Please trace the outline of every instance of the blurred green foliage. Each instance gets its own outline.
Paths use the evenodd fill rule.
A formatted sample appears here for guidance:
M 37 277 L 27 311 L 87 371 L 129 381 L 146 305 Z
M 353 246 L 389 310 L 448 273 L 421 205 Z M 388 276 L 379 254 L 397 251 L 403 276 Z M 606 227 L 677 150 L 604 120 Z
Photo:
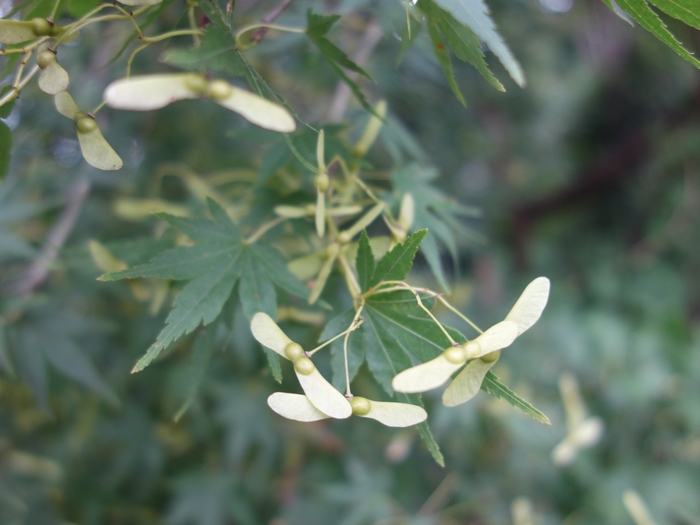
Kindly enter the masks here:
M 700 524 L 700 253 L 697 240 L 700 229 L 700 78 L 698 71 L 649 34 L 626 24 L 599 2 L 557 0 L 488 2 L 499 30 L 528 77 L 527 89 L 518 89 L 488 49 L 484 55 L 494 78 L 482 67 L 480 49 L 472 57 L 478 70 L 460 61 L 449 63 L 455 82 L 448 82 L 433 49 L 443 36 L 457 58 L 470 62 L 445 27 L 430 35 L 418 6 L 410 8 L 411 44 L 402 2 L 295 0 L 275 22 L 306 28 L 309 12 L 341 15 L 328 40 L 354 58 L 375 24 L 382 32 L 362 67 L 376 82 L 350 77 L 370 103 L 387 99 L 387 120 L 366 161 L 377 187 L 393 190 L 394 207 L 409 188 L 417 199 L 416 227 L 431 229 L 410 277 L 417 285 L 450 288 L 450 300 L 480 325 L 502 318 L 525 283 L 538 274 L 551 277 L 553 293 L 541 321 L 505 355 L 493 371 L 550 417 L 553 426 L 544 426 L 485 393 L 457 409 L 442 407 L 438 391 L 422 396 L 447 466 L 437 466 L 413 429 L 393 430 L 363 419 L 302 424 L 281 419 L 264 402 L 273 390 L 296 388 L 289 373 L 278 386 L 238 304 L 225 304 L 222 319 L 183 338 L 141 374 L 129 374 L 135 362 L 159 335 L 174 294 L 154 281 L 102 283 L 87 243 L 96 239 L 128 266 L 146 263 L 178 240 L 154 215 L 124 211 L 129 199 L 164 199 L 196 216 L 205 214 L 205 196 L 215 194 L 230 203 L 242 229 L 253 231 L 276 204 L 306 202 L 313 193 L 300 165 L 277 134 L 256 128 L 206 102 L 186 102 L 143 115 L 102 110 L 97 118 L 105 136 L 125 162 L 121 172 L 99 172 L 83 162 L 72 125 L 55 112 L 51 99 L 30 82 L 0 123 L 0 171 L 8 163 L 8 174 L 0 187 L 0 523 L 108 525 L 343 524 L 514 524 L 513 501 L 530 501 L 533 517 L 516 525 L 633 523 L 621 500 L 624 490 L 637 489 L 659 525 Z M 257 23 L 276 3 L 237 0 L 233 18 L 216 18 L 210 3 L 202 3 L 212 19 L 199 48 L 217 75 L 245 77 L 272 98 L 277 91 L 302 120 L 326 127 L 328 159 L 359 137 L 369 116 L 360 103 L 351 100 L 341 121 L 328 126 L 340 83 L 334 67 L 306 36 L 272 31 L 240 57 L 225 24 Z M 71 92 L 81 106 L 95 107 L 107 82 L 122 75 L 133 45 L 131 25 L 109 23 L 82 29 L 79 41 L 62 47 L 58 59 L 72 77 Z M 588 412 L 604 420 L 602 441 L 578 453 L 571 466 L 555 466 L 550 453 L 568 432 L 558 382 L 562 372 L 576 376 Z M 136 73 L 198 68 L 200 57 L 180 37 L 140 52 L 131 68 Z M 322 298 L 336 310 L 313 309 L 327 321 L 349 307 L 341 275 L 332 273 Z M 179 2 L 165 2 L 150 19 L 149 31 L 162 32 L 183 24 Z M 282 325 L 295 340 L 313 347 L 323 327 L 290 319 Z M 660 14 L 686 48 L 700 50 L 700 33 Z M 291 139 L 303 158 L 314 159 L 315 133 L 303 129 Z M 355 380 L 368 397 L 385 395 L 364 365 Z M 54 256 L 51 245 L 71 208 L 80 211 Z M 88 2 L 61 2 L 66 18 L 86 13 Z M 279 248 L 288 256 L 306 254 L 310 247 L 292 243 Z M 48 15 L 45 1 L 27 7 L 27 17 Z M 297 220 L 294 232 L 310 236 L 313 226 Z M 438 306 L 435 314 L 454 326 L 458 320 Z M 329 379 L 333 357 L 319 365 Z M 453 95 L 457 85 L 467 109 Z M 507 92 L 492 89 L 499 78 Z M 183 404 L 190 408 L 174 422 Z

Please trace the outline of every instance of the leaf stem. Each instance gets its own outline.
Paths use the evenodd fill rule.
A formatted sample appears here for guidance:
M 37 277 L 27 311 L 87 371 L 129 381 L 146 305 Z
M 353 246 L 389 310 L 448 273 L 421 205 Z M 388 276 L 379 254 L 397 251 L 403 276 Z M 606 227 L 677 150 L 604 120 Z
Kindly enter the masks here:
M 346 330 L 332 338 L 308 352 L 306 352 L 309 357 L 313 356 L 317 352 L 330 344 L 341 337 L 358 328 L 358 327 L 365 321 L 361 319 L 355 323 Z
M 346 332 L 343 344 L 344 360 L 345 373 L 346 385 L 346 397 L 352 397 L 350 385 L 349 369 L 348 352 L 347 347 L 350 331 L 346 331 Z M 357 323 L 363 308 L 364 308 L 364 304 L 361 304 L 356 312 L 352 322 L 352 327 Z
M 240 51 L 250 48 L 257 44 L 259 42 L 251 37 L 251 43 L 247 44 L 243 44 L 240 40 L 241 36 L 250 31 L 263 28 L 267 30 L 271 29 L 285 32 L 298 33 L 306 33 L 306 28 L 296 28 L 267 23 L 258 23 L 245 26 L 236 33 L 235 38 L 237 49 Z
M 246 240 L 242 241 L 246 244 L 251 244 L 255 242 L 270 229 L 276 226 L 284 221 L 288 219 L 288 217 L 279 217 L 269 222 L 264 224 Z

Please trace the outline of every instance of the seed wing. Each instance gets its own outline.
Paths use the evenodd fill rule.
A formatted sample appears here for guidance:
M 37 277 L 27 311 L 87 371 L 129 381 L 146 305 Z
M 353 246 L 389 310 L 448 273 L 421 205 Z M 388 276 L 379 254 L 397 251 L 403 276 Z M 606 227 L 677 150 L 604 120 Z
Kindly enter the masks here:
M 282 106 L 249 92 L 231 85 L 232 91 L 230 96 L 222 100 L 216 100 L 217 103 L 239 114 L 250 122 L 263 128 L 284 133 L 288 133 L 293 132 L 296 128 L 296 123 L 292 115 Z
M 253 316 L 251 323 L 251 330 L 256 340 L 261 344 L 279 354 L 286 359 L 288 359 L 284 353 L 285 348 L 292 341 L 267 314 L 260 312 Z
M 347 419 L 352 413 L 352 409 L 348 400 L 323 377 L 316 368 L 313 372 L 307 375 L 296 373 L 303 390 L 311 403 L 319 410 L 323 413 L 333 418 L 340 419 Z
M 55 61 L 51 63 L 41 72 L 38 83 L 40 89 L 47 94 L 55 95 L 65 90 L 69 84 L 69 74 Z
M 37 38 L 32 29 L 32 26 L 31 22 L 11 20 L 0 20 L 0 44 L 17 44 Z
M 117 109 L 143 111 L 159 109 L 179 100 L 199 98 L 187 85 L 186 80 L 192 73 L 179 73 L 177 74 L 161 74 L 137 76 L 122 79 L 112 82 L 104 91 L 103 98 L 108 106 Z
M 308 299 L 309 304 L 314 304 L 321 294 L 329 277 L 336 259 L 336 257 L 328 257 L 321 267 Z
M 392 387 L 395 391 L 405 393 L 416 393 L 423 392 L 437 388 L 446 382 L 452 374 L 464 365 L 464 363 L 455 364 L 449 361 L 442 355 L 427 362 L 407 369 L 401 372 L 394 377 L 392 381 Z
M 598 417 L 592 417 L 585 420 L 572 432 L 570 434 L 569 438 L 576 447 L 583 448 L 591 447 L 596 444 L 602 436 L 604 429 L 604 425 L 602 419 Z
M 97 128 L 87 133 L 82 133 L 78 132 L 78 138 L 82 154 L 88 164 L 98 169 L 110 171 L 120 169 L 123 163 L 120 157 L 103 137 L 99 128 Z
M 289 269 L 296 277 L 302 281 L 307 281 L 319 273 L 324 263 L 323 250 L 290 261 L 287 265 Z
M 295 218 L 299 218 L 306 217 L 307 213 L 305 208 L 301 206 L 280 205 L 273 208 L 276 214 L 282 217 Z
M 318 236 L 322 238 L 325 233 L 325 192 L 317 191 L 317 201 L 315 211 L 315 223 L 316 229 Z
M 305 395 L 277 392 L 269 396 L 267 402 L 270 408 L 279 415 L 288 419 L 305 422 L 311 422 L 330 418 L 328 416 L 317 409 L 309 400 Z
M 65 90 L 55 95 L 54 99 L 56 108 L 59 113 L 73 120 L 80 111 L 73 99 Z
M 492 352 L 500 350 L 510 345 L 518 335 L 518 326 L 514 322 L 506 320 L 496 324 L 477 337 L 475 340 L 479 345 L 479 352 L 475 355 L 469 355 L 469 358 L 476 358 L 481 357 Z
M 452 407 L 462 404 L 470 400 L 478 393 L 486 373 L 492 368 L 496 361 L 488 363 L 480 359 L 476 359 L 468 363 L 466 367 L 459 373 L 445 391 L 442 399 L 445 406 Z
M 518 335 L 520 335 L 532 326 L 540 317 L 544 308 L 547 303 L 550 287 L 550 281 L 545 277 L 539 277 L 531 282 L 523 292 L 511 310 L 505 318 L 518 324 Z
M 362 207 L 355 205 L 350 205 L 348 206 L 340 206 L 332 208 L 326 208 L 326 215 L 336 217 L 352 215 L 356 215 L 362 211 Z
M 422 407 L 415 405 L 403 403 L 386 402 L 370 401 L 370 412 L 362 417 L 374 419 L 387 426 L 394 427 L 405 427 L 415 425 L 424 421 L 427 419 L 427 413 Z

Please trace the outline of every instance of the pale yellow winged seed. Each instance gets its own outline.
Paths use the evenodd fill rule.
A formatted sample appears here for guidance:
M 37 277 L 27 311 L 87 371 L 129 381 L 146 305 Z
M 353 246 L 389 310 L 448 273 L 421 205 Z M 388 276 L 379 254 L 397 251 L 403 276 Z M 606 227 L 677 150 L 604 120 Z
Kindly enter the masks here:
M 316 370 L 315 366 L 309 357 L 302 356 L 296 358 L 293 363 L 294 367 L 296 373 L 303 376 L 308 376 L 312 374 Z
M 274 212 L 278 215 L 282 217 L 295 218 L 300 218 L 308 216 L 307 210 L 303 207 L 297 206 L 282 205 L 274 207 Z M 316 207 L 312 205 L 314 212 Z
M 5 20 L 0 20 L 0 44 L 16 44 L 28 41 L 34 39 L 37 35 L 34 33 L 32 23 L 27 21 Z
M 324 250 L 312 254 L 295 259 L 287 263 L 287 266 L 291 273 L 297 277 L 300 281 L 306 281 L 318 274 L 325 261 Z
M 392 381 L 392 387 L 395 391 L 405 393 L 416 393 L 423 392 L 437 388 L 445 383 L 449 379 L 452 374 L 463 366 L 465 362 L 457 363 L 451 363 L 443 354 L 425 363 L 410 368 L 401 372 L 394 377 Z
M 302 347 L 297 343 L 293 342 L 286 345 L 284 352 L 285 356 L 293 362 L 304 355 L 304 351 Z
M 38 84 L 40 89 L 44 92 L 48 94 L 54 95 L 63 91 L 68 87 L 70 80 L 68 74 L 59 63 L 54 60 L 54 61 L 48 64 L 41 72 Z
M 159 109 L 173 102 L 186 99 L 194 99 L 199 98 L 200 94 L 196 92 L 188 85 L 195 78 L 200 78 L 204 81 L 206 86 L 206 81 L 199 75 L 188 73 L 179 73 L 177 74 L 161 74 L 134 76 L 115 81 L 108 85 L 103 94 L 103 98 L 107 106 L 117 109 L 143 111 Z
M 468 351 L 467 355 L 469 359 L 481 357 L 487 354 L 504 348 L 510 346 L 518 334 L 518 328 L 517 324 L 511 321 L 503 321 L 494 325 L 476 338 L 474 342 L 478 344 L 478 352 L 474 345 L 470 352 L 467 347 L 470 343 L 465 344 L 465 351 Z
M 69 118 L 73 120 L 80 111 L 70 95 L 64 91 L 55 95 L 54 99 L 57 110 L 60 114 Z
M 636 525 L 656 525 L 656 524 L 639 493 L 632 489 L 624 491 L 622 499 L 627 510 L 633 519 Z
M 323 413 L 331 417 L 338 419 L 347 419 L 352 413 L 352 408 L 348 400 L 325 379 L 315 367 L 313 371 L 307 375 L 298 373 L 296 374 L 304 392 L 312 404 Z
M 329 416 L 317 409 L 309 400 L 305 395 L 278 392 L 269 396 L 267 402 L 269 407 L 279 415 L 288 419 L 304 422 L 311 422 L 330 418 Z
M 78 140 L 84 159 L 92 166 L 99 169 L 108 171 L 117 170 L 121 168 L 123 164 L 122 160 L 105 139 L 104 139 L 98 126 L 94 129 L 86 133 L 78 132 Z
M 93 260 L 100 270 L 106 273 L 122 271 L 128 268 L 127 264 L 116 257 L 102 244 L 95 240 L 90 240 L 88 245 L 91 256 Z
M 540 317 L 547 303 L 550 287 L 550 281 L 545 277 L 539 277 L 534 280 L 528 285 L 506 317 L 506 320 L 515 322 L 518 326 L 517 336 L 521 334 L 531 327 Z
M 450 384 L 445 391 L 442 398 L 444 405 L 450 407 L 457 406 L 466 402 L 473 398 L 479 391 L 484 378 L 486 374 L 495 364 L 495 360 L 491 362 L 487 362 L 481 359 L 477 359 L 469 362 L 465 368 L 460 372 Z
M 370 408 L 366 414 L 356 414 L 362 417 L 374 419 L 387 426 L 401 428 L 419 424 L 427 419 L 427 412 L 421 407 L 415 405 L 403 403 L 383 402 L 368 400 Z
M 364 416 L 370 412 L 371 408 L 370 401 L 363 397 L 355 396 L 350 399 L 350 403 L 352 408 L 353 415 Z
M 284 350 L 292 341 L 267 314 L 260 312 L 254 315 L 251 321 L 251 330 L 256 340 L 264 346 L 274 351 L 287 359 Z
M 263 128 L 283 133 L 292 133 L 296 128 L 296 123 L 294 118 L 288 110 L 280 105 L 237 87 L 231 86 L 232 92 L 228 98 L 214 101 L 221 105 L 237 113 L 252 123 Z
M 407 193 L 403 196 L 401 204 L 399 217 L 398 222 L 400 227 L 405 231 L 409 231 L 413 223 L 415 214 L 415 202 L 412 195 L 409 193 Z

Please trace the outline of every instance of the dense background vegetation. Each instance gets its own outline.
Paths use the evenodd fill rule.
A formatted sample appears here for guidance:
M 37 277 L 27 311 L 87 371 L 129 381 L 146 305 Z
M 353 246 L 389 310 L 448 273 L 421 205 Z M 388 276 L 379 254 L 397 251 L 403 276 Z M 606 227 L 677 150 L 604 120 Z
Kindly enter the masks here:
M 377 82 L 358 81 L 369 101 L 387 100 L 388 120 L 367 159 L 373 184 L 387 189 L 390 172 L 421 197 L 429 183 L 463 207 L 441 259 L 453 304 L 485 326 L 504 315 L 525 284 L 540 274 L 552 279 L 552 294 L 543 318 L 499 361 L 495 372 L 550 417 L 553 426 L 544 426 L 484 393 L 466 405 L 447 410 L 435 392 L 423 396 L 447 466 L 437 465 L 413 429 L 395 430 L 364 419 L 303 424 L 281 419 L 264 402 L 278 387 L 238 305 L 229 314 L 233 322 L 185 338 L 142 373 L 130 375 L 131 367 L 160 332 L 173 294 L 155 315 L 151 305 L 158 283 L 101 282 L 87 243 L 97 239 L 128 264 L 142 263 L 173 242 L 160 219 L 128 209 L 129 199 L 164 198 L 196 214 L 204 213 L 203 195 L 212 188 L 234 204 L 256 195 L 256 206 L 241 218 L 243 226 L 260 224 L 274 203 L 299 197 L 277 191 L 300 169 L 293 160 L 270 173 L 270 151 L 283 145 L 278 135 L 253 127 L 212 103 L 178 103 L 154 113 L 101 112 L 99 123 L 126 166 L 118 172 L 97 171 L 83 162 L 70 122 L 55 112 L 51 98 L 29 83 L 3 121 L 13 134 L 8 173 L 0 186 L 0 366 L 0 524 L 343 524 L 573 524 L 632 523 L 621 500 L 624 490 L 636 488 L 659 524 L 700 524 L 700 251 L 697 243 L 700 226 L 700 74 L 642 28 L 629 26 L 597 0 L 497 0 L 489 3 L 495 21 L 527 74 L 527 88 L 519 89 L 490 52 L 486 58 L 507 92 L 496 92 L 473 67 L 453 59 L 454 73 L 468 107 L 458 102 L 437 62 L 426 29 L 413 20 L 412 46 L 406 46 L 406 16 L 401 2 L 295 0 L 276 21 L 281 24 L 306 28 L 307 10 L 344 15 L 329 36 L 352 56 L 369 50 L 364 66 Z M 329 148 L 341 151 L 358 138 L 369 116 L 354 98 L 346 105 L 336 94 L 338 76 L 306 36 L 271 31 L 245 55 L 304 121 L 325 126 Z M 122 76 L 130 49 L 110 63 L 133 29 L 124 22 L 84 28 L 78 41 L 62 48 L 58 58 L 71 76 L 73 97 L 96 106 L 107 82 Z M 589 412 L 605 421 L 604 437 L 567 466 L 556 466 L 549 455 L 567 431 L 558 382 L 563 372 L 576 376 Z M 187 60 L 185 37 L 153 46 L 137 56 L 133 72 L 170 71 Z M 234 21 L 238 27 L 259 21 L 276 3 L 237 0 Z M 41 248 L 70 209 L 78 213 L 55 259 Z M 155 35 L 183 24 L 181 4 L 176 2 L 163 9 L 149 28 Z M 668 18 L 668 26 L 689 49 L 700 50 L 700 32 Z M 291 321 L 284 328 L 312 347 L 323 326 Z M 417 256 L 411 282 L 441 288 L 424 256 Z M 342 308 L 343 277 L 333 274 L 322 298 Z M 315 134 L 301 126 L 295 143 L 307 158 L 314 159 Z M 512 517 L 512 505 L 523 497 L 532 504 L 532 521 Z M 356 380 L 365 392 L 383 395 L 365 367 Z M 172 420 L 201 374 L 190 408 L 177 423 Z M 65 2 L 65 19 L 85 11 L 87 1 Z M 220 77 L 240 73 L 227 63 L 215 65 Z M 436 309 L 441 319 L 457 324 L 450 311 Z M 13 6 L 4 0 L 0 8 L 6 16 Z M 307 308 L 329 319 L 327 310 Z M 297 227 L 307 235 L 312 223 Z

